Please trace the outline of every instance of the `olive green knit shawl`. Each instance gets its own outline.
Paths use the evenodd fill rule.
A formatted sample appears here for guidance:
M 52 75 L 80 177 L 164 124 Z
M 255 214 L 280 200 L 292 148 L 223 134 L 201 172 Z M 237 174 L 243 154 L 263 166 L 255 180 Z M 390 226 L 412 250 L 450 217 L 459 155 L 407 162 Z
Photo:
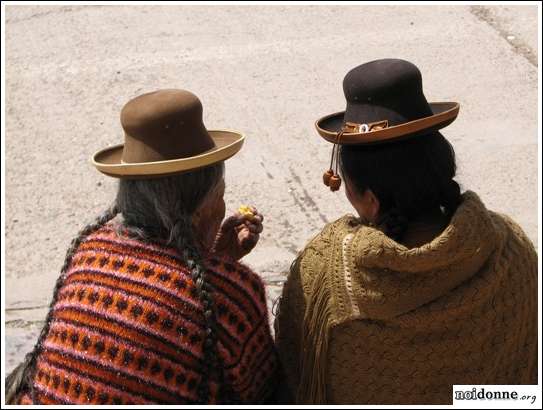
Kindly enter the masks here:
M 519 383 L 533 379 L 537 344 L 537 257 L 533 246 L 518 226 L 508 218 L 488 211 L 474 192 L 466 192 L 462 203 L 444 231 L 431 242 L 419 247 L 409 249 L 391 239 L 378 229 L 362 225 L 353 216 L 346 216 L 328 225 L 306 247 L 294 263 L 284 288 L 276 324 L 276 340 L 287 378 L 288 384 L 298 403 L 352 402 L 367 397 L 376 403 L 394 402 L 393 395 L 386 397 L 386 389 L 379 390 L 379 360 L 373 364 L 375 371 L 359 372 L 364 376 L 356 375 L 358 367 L 349 365 L 357 360 L 373 361 L 372 352 L 364 351 L 363 337 L 374 340 L 383 337 L 396 340 L 416 341 L 416 332 L 426 328 L 436 328 L 435 334 L 426 334 L 427 339 L 419 355 L 429 355 L 417 363 L 416 370 L 431 376 L 436 367 L 441 366 L 427 345 L 433 343 L 447 355 L 449 339 L 452 351 L 459 342 L 478 346 L 493 335 L 469 330 L 477 320 L 488 320 L 500 335 L 506 317 L 516 316 L 523 324 L 514 332 L 509 332 L 504 342 L 505 350 L 521 352 L 508 359 L 500 355 L 500 365 L 484 362 L 495 353 L 489 352 L 472 363 L 480 368 L 480 375 L 464 379 L 460 376 L 449 382 L 477 381 L 481 384 L 503 380 L 492 372 L 508 373 L 508 365 L 519 379 L 511 382 Z M 416 396 L 416 389 L 424 390 L 428 379 L 409 380 L 409 374 L 393 368 L 395 357 L 403 360 L 401 348 L 376 344 L 375 354 L 391 359 L 386 371 L 413 384 L 411 402 L 443 402 L 444 393 L 429 394 L 419 401 Z M 351 351 L 347 348 L 332 354 L 331 332 L 349 346 L 362 346 L 361 350 Z M 372 327 L 376 322 L 382 331 L 368 334 L 364 329 L 365 323 Z M 334 387 L 335 378 L 352 382 L 353 386 Z M 528 361 L 521 372 L 513 369 L 516 360 Z M 376 390 L 370 397 L 359 392 L 365 385 Z M 492 312 L 485 307 L 497 300 L 504 301 L 505 306 L 495 306 Z M 344 325 L 350 323 L 361 325 L 356 332 Z M 458 357 L 452 357 L 451 374 L 458 364 Z M 330 395 L 336 396 L 342 391 L 340 400 Z

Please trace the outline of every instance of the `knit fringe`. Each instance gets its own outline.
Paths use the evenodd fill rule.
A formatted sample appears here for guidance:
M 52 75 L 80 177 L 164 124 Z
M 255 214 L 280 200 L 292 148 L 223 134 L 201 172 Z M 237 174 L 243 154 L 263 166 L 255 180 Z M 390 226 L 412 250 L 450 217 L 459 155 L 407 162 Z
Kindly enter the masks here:
M 17 400 L 19 395 L 23 389 L 27 387 L 28 383 L 27 377 L 30 363 L 32 359 L 33 354 L 29 352 L 25 357 L 24 361 L 17 366 L 10 374 L 6 376 L 5 383 L 5 402 L 10 405 L 17 404 Z
M 329 324 L 332 310 L 330 302 L 331 296 L 331 288 L 327 283 L 327 274 L 319 274 L 315 280 L 312 291 L 311 305 L 307 306 L 304 322 L 304 328 L 302 346 L 305 348 L 301 354 L 301 359 L 300 368 L 301 372 L 299 388 L 297 394 L 297 403 L 302 404 L 323 404 L 327 402 L 326 391 L 326 384 L 328 343 L 330 326 Z

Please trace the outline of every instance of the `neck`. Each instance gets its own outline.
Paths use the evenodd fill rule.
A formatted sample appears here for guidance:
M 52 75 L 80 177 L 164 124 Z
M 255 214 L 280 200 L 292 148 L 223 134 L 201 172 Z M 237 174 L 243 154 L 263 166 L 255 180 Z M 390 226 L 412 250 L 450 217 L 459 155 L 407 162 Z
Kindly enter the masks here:
M 401 243 L 410 248 L 419 247 L 430 242 L 438 236 L 439 236 L 449 223 L 449 218 L 443 214 L 439 208 L 426 213 L 410 221 L 409 222 L 407 230 Z

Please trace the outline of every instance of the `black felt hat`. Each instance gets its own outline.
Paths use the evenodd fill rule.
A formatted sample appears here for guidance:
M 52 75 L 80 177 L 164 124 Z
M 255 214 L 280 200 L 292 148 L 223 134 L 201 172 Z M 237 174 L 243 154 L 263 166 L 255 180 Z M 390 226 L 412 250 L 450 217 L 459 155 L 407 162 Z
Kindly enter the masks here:
M 337 145 L 357 145 L 380 144 L 428 134 L 445 127 L 455 120 L 459 111 L 459 104 L 455 102 L 438 102 L 428 103 L 423 92 L 421 73 L 415 65 L 407 61 L 399 59 L 380 59 L 363 64 L 348 72 L 343 81 L 343 90 L 347 101 L 346 110 L 323 117 L 316 122 L 315 126 L 321 137 L 334 144 L 329 168 L 323 175 L 323 183 L 333 191 L 337 191 L 341 184 L 341 178 L 337 172 L 339 151 Z
M 423 93 L 421 73 L 415 65 L 407 61 L 399 59 L 382 59 L 363 64 L 348 72 L 343 81 L 343 90 L 347 101 L 346 110 L 326 116 L 318 120 L 315 125 L 320 135 L 330 142 L 338 144 L 370 144 L 381 143 L 429 133 L 447 126 L 455 120 L 459 111 L 459 104 L 455 102 L 438 102 L 428 103 Z

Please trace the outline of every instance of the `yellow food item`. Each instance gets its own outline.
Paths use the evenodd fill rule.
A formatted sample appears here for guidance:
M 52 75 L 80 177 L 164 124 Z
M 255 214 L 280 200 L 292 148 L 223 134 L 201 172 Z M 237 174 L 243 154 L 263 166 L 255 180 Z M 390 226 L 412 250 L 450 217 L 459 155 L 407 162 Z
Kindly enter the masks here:
M 238 208 L 238 212 L 242 215 L 247 216 L 254 216 L 253 212 L 252 211 L 249 206 L 245 205 L 243 205 Z

